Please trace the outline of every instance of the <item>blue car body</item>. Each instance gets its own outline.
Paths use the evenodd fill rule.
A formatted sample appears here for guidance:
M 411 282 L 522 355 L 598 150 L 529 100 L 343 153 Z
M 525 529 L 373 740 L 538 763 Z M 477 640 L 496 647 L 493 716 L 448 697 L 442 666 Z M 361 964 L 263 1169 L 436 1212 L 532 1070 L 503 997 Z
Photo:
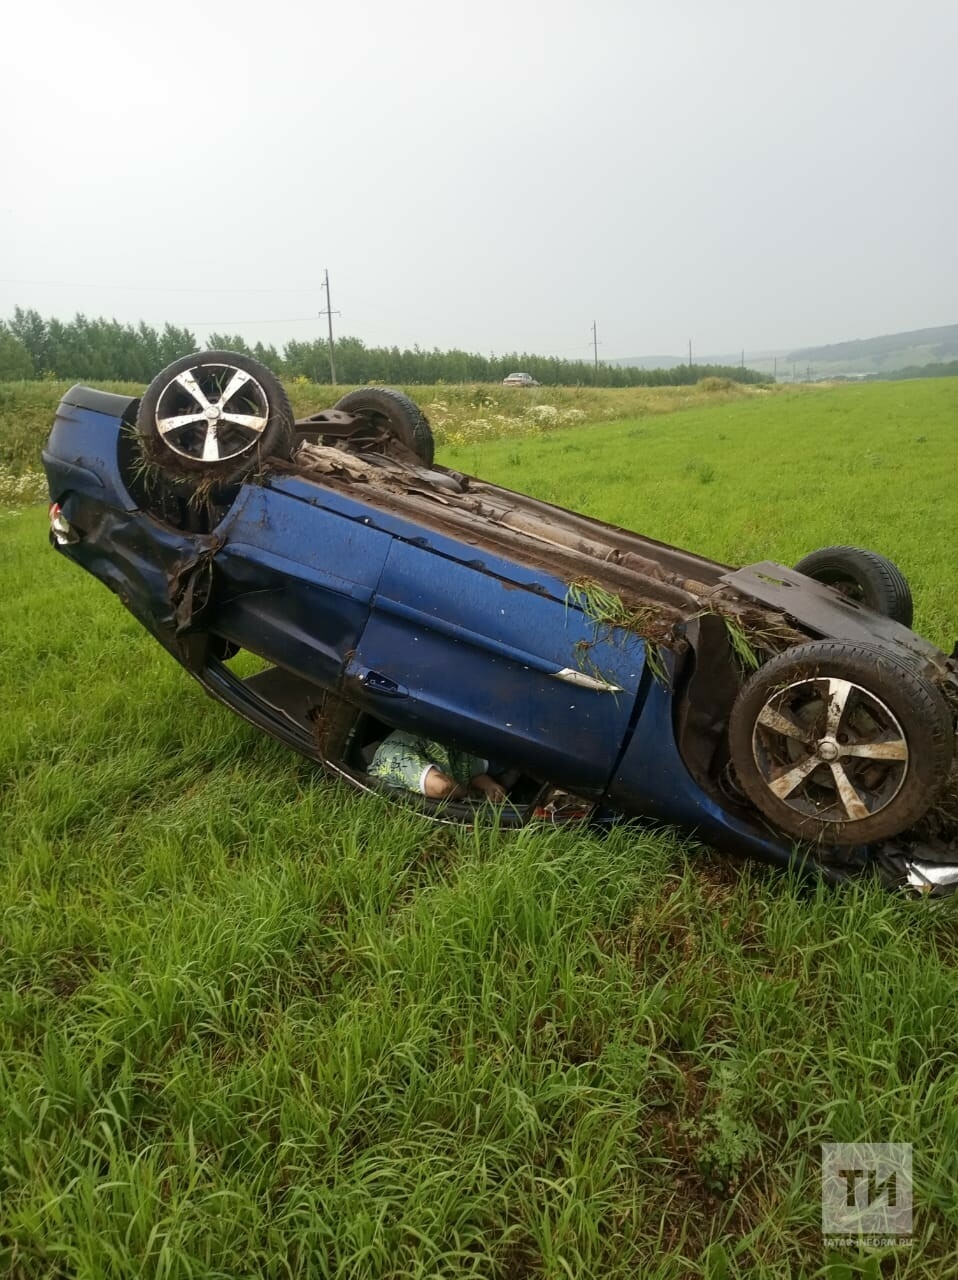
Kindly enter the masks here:
M 488 485 L 478 489 L 477 510 L 493 504 L 495 519 L 448 511 L 444 492 L 463 478 L 439 468 L 411 478 L 407 492 L 383 491 L 286 465 L 235 486 L 212 522 L 192 530 L 165 519 L 145 503 L 128 442 L 137 402 L 78 386 L 64 396 L 43 457 L 52 501 L 69 536 L 53 537 L 58 550 L 102 581 L 207 691 L 246 719 L 362 789 L 378 790 L 349 741 L 357 722 L 411 730 L 518 767 L 533 784 L 510 812 L 516 824 L 531 819 L 544 786 L 563 788 L 605 812 L 676 824 L 709 843 L 781 865 L 807 863 L 810 853 L 774 831 L 741 797 L 723 791 L 704 763 L 718 740 L 730 693 L 711 694 L 734 678 L 723 638 L 707 640 L 703 619 L 679 621 L 686 639 L 651 654 L 647 642 L 626 628 L 601 626 L 570 587 L 570 566 L 606 533 L 625 548 L 619 560 L 659 547 L 671 567 L 662 587 L 663 609 L 677 617 L 680 575 L 728 584 L 760 607 L 777 608 L 767 597 L 781 591 L 791 571 L 768 565 L 736 571 Z M 809 635 L 873 633 L 877 624 L 889 644 L 924 645 L 898 624 L 858 615 L 827 590 L 802 580 L 813 601 Z M 836 881 L 876 865 L 891 883 L 906 883 L 916 857 L 891 845 L 811 858 L 817 869 Z M 229 655 L 237 648 L 259 654 L 270 666 L 243 680 L 229 666 Z M 420 807 L 440 818 L 472 816 L 477 810 L 422 801 Z M 542 513 L 548 536 L 527 532 L 536 513 Z

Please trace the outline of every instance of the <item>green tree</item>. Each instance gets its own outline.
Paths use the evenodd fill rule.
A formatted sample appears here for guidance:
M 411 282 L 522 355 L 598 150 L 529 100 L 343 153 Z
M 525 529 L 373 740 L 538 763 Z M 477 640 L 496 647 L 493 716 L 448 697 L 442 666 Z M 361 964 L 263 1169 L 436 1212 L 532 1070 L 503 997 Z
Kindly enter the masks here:
M 26 349 L 31 359 L 34 369 L 34 376 L 40 376 L 50 371 L 47 361 L 47 324 L 34 309 L 23 310 L 16 306 L 13 318 L 8 323 L 9 330 Z
M 23 343 L 4 323 L 0 321 L 0 381 L 29 380 L 35 376 L 33 361 L 29 352 Z

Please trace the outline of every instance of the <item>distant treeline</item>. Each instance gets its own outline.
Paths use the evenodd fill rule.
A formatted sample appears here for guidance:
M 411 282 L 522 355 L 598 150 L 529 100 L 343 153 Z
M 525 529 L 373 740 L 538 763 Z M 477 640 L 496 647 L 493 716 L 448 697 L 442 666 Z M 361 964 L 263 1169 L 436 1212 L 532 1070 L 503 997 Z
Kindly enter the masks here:
M 0 323 L 0 381 L 51 378 L 148 383 L 164 365 L 199 348 L 192 331 L 167 324 L 160 331 L 142 322 L 135 326 L 101 318 L 91 319 L 79 314 L 70 322 L 43 318 L 37 311 L 16 308 L 12 319 Z M 736 366 L 695 365 L 653 370 L 539 356 L 526 353 L 487 356 L 456 350 L 451 351 L 369 347 L 359 338 L 346 336 L 335 341 L 334 353 L 337 381 L 346 384 L 381 382 L 404 385 L 473 382 L 498 382 L 514 371 L 527 372 L 544 385 L 590 385 L 614 387 L 694 384 L 705 376 L 719 376 L 745 383 L 764 382 L 765 376 L 753 370 Z M 288 342 L 282 350 L 259 343 L 251 346 L 238 335 L 210 334 L 208 348 L 234 350 L 254 357 L 287 379 L 301 376 L 322 384 L 331 382 L 329 347 L 325 340 Z
M 879 380 L 906 380 L 918 378 L 937 377 L 958 377 L 958 359 L 945 362 L 940 362 L 918 366 L 912 366 L 891 372 L 872 375 L 868 375 L 870 379 Z

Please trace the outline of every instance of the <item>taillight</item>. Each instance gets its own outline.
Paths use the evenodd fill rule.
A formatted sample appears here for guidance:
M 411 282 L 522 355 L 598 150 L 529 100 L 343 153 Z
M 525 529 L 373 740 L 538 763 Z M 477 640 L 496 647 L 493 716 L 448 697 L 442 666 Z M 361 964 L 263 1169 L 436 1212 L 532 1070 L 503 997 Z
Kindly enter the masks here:
M 61 506 L 54 501 L 49 507 L 48 512 L 52 536 L 59 546 L 77 542 L 79 539 L 79 535 L 62 514 Z

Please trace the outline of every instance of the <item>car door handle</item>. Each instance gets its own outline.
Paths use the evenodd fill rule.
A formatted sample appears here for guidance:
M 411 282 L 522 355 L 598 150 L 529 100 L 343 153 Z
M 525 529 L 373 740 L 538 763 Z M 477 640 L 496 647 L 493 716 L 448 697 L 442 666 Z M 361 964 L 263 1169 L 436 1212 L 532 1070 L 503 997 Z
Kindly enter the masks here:
M 361 684 L 368 690 L 381 696 L 399 698 L 408 696 L 408 690 L 388 677 L 374 670 L 368 670 L 361 678 Z

